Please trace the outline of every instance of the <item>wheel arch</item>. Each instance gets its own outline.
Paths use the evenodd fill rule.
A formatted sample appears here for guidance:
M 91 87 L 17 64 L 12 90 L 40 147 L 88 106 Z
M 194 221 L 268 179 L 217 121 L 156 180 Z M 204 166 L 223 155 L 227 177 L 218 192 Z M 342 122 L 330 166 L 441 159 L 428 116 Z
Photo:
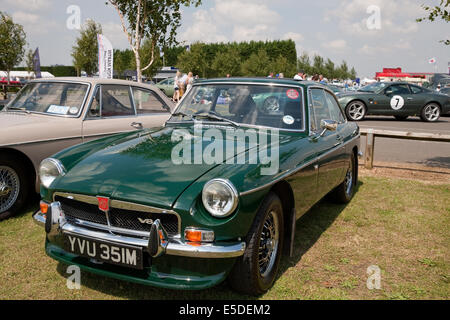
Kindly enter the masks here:
M 280 198 L 282 205 L 283 209 L 284 227 L 284 254 L 292 255 L 293 247 L 293 240 L 295 233 L 296 214 L 295 207 L 295 201 L 294 194 L 292 188 L 288 182 L 283 180 L 273 185 L 270 191 L 276 194 Z
M 34 191 L 37 180 L 37 172 L 32 161 L 31 160 L 26 154 L 16 149 L 4 147 L 0 147 L 0 154 L 7 157 L 10 156 L 10 157 L 14 157 L 20 160 L 25 166 L 28 174 L 31 174 L 32 179 L 33 183 L 32 185 Z

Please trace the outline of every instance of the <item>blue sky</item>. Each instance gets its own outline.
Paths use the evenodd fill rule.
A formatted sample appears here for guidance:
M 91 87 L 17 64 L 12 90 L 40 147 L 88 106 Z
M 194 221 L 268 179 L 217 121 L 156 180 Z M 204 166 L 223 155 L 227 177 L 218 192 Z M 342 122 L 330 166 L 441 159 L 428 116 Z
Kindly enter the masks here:
M 285 39 L 292 38 L 296 43 L 299 56 L 304 50 L 311 55 L 319 54 L 339 63 L 343 60 L 354 66 L 361 77 L 372 77 L 384 67 L 402 67 L 405 71 L 416 72 L 434 72 L 434 67 L 428 63 L 428 59 L 436 57 L 438 72 L 447 72 L 447 65 L 450 60 L 450 46 L 445 46 L 438 41 L 450 38 L 450 29 L 448 24 L 443 22 L 416 24 L 415 19 L 424 15 L 421 4 L 438 4 L 438 0 L 321 0 L 315 1 L 295 0 L 204 0 L 199 8 L 184 8 L 182 25 L 178 33 L 178 40 L 190 43 L 197 41 L 214 42 Z M 71 65 L 70 52 L 79 31 L 67 27 L 67 21 L 71 15 L 66 11 L 72 5 L 79 6 L 82 22 L 90 18 L 102 24 L 104 34 L 109 38 L 115 48 L 128 48 L 127 39 L 121 28 L 119 17 L 112 6 L 105 6 L 105 0 L 0 0 L 0 10 L 5 11 L 12 16 L 15 21 L 23 25 L 31 48 L 39 46 L 42 65 L 60 64 Z M 367 19 L 372 16 L 372 11 L 367 11 L 372 5 L 380 9 L 380 28 L 371 30 L 367 26 Z

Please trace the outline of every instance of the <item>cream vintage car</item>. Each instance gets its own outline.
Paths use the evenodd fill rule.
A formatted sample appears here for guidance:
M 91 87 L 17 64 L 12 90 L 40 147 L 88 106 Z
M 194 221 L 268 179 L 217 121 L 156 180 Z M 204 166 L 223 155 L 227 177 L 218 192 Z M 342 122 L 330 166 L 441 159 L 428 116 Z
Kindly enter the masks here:
M 38 170 L 41 161 L 64 148 L 108 135 L 162 126 L 169 117 L 175 105 L 155 86 L 126 81 L 91 78 L 57 78 L 29 82 L 18 94 L 0 113 L 0 220 L 10 217 L 22 208 L 34 190 L 39 191 Z

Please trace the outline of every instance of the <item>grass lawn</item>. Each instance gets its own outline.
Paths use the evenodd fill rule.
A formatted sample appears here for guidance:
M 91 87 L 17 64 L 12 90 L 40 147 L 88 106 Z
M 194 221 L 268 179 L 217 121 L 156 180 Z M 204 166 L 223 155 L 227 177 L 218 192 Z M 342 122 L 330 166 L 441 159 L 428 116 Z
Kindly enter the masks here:
M 333 205 L 323 200 L 297 222 L 295 257 L 284 257 L 278 279 L 273 288 L 259 299 L 450 299 L 450 183 L 431 183 L 409 180 L 363 176 L 360 181 L 357 194 L 348 206 Z M 242 299 L 251 298 L 234 293 L 225 282 L 213 289 L 195 292 L 173 291 L 133 284 L 82 272 L 81 279 L 82 285 L 80 290 L 69 290 L 66 286 L 66 266 L 55 261 L 45 255 L 43 246 L 44 231 L 32 222 L 31 215 L 36 208 L 30 207 L 21 215 L 0 223 L 0 299 Z M 373 264 L 381 269 L 381 289 L 368 290 L 366 282 L 369 276 L 366 269 Z

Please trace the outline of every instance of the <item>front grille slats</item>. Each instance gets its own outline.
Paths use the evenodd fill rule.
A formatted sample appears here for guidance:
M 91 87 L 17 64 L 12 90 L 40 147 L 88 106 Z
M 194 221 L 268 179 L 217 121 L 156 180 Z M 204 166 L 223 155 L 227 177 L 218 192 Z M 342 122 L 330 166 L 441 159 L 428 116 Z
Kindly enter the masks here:
M 151 222 L 159 219 L 161 223 L 169 235 L 177 235 L 179 232 L 179 219 L 175 214 L 165 213 L 156 213 L 114 208 L 110 208 L 108 215 L 109 215 L 109 223 L 111 227 L 142 232 L 150 232 Z M 108 220 L 105 212 L 99 210 L 98 205 L 96 205 L 60 196 L 56 196 L 54 201 L 59 201 L 66 218 L 71 223 L 78 224 L 80 220 L 101 225 L 108 226 Z

